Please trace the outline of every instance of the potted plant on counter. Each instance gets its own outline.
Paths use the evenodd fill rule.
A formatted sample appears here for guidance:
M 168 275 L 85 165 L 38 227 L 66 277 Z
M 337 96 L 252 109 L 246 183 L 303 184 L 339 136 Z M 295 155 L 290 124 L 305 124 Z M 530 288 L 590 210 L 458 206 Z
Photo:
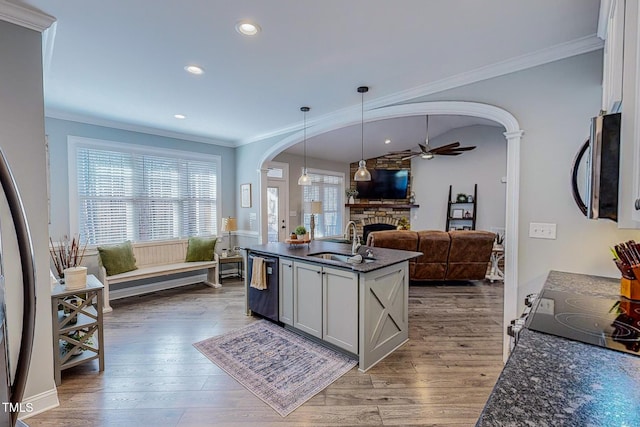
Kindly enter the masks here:
M 301 240 L 305 240 L 306 235 L 307 231 L 305 227 L 303 225 L 299 225 L 295 230 L 295 234 L 297 235 L 297 239 Z

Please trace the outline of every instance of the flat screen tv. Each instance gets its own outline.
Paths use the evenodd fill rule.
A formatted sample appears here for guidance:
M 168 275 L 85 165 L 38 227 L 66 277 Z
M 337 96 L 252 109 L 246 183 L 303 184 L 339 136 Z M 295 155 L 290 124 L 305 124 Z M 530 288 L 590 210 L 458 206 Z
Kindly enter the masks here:
M 400 170 L 374 169 L 370 170 L 372 178 L 371 181 L 360 181 L 356 182 L 356 188 L 358 192 L 358 198 L 363 199 L 403 199 L 407 198 L 408 185 L 409 181 L 409 169 Z

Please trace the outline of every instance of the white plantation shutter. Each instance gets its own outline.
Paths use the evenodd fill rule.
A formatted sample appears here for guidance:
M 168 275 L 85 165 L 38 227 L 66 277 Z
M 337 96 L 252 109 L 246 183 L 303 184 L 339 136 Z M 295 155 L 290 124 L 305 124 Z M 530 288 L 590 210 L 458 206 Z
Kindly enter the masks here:
M 186 193 L 190 196 L 183 203 L 184 233 L 189 236 L 205 234 L 216 234 L 217 226 L 217 196 L 216 192 L 217 184 L 217 167 L 208 162 L 192 161 L 186 165 Z
M 311 201 L 322 201 L 322 214 L 316 214 L 316 224 L 315 237 L 321 237 L 336 236 L 341 235 L 343 231 L 344 179 L 344 175 L 337 172 L 323 171 L 308 169 L 308 175 L 311 181 L 311 186 L 303 186 L 303 224 L 309 231 L 311 214 L 309 209 Z
M 121 242 L 125 240 L 140 241 L 160 240 L 200 235 L 216 235 L 218 228 L 217 192 L 218 184 L 219 158 L 215 156 L 198 155 L 199 159 L 194 159 L 192 153 L 173 152 L 164 154 L 155 149 L 145 151 L 139 147 L 126 151 L 126 146 L 117 145 L 118 149 L 106 149 L 101 146 L 84 143 L 75 147 L 78 221 L 78 231 L 91 244 L 104 244 Z

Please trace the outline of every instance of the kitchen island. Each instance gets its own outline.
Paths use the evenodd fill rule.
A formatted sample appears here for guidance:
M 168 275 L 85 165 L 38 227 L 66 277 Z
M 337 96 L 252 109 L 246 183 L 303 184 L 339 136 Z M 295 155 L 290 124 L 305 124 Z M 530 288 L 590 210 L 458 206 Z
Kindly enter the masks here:
M 314 240 L 308 244 L 296 245 L 281 243 L 271 243 L 244 248 L 245 257 L 278 258 L 278 321 L 286 327 L 332 347 L 345 351 L 359 359 L 359 371 L 365 372 L 408 340 L 408 308 L 409 260 L 422 254 L 415 252 L 362 246 L 358 252 L 364 257 L 361 263 L 351 264 L 346 261 L 351 255 L 351 245 Z M 248 296 L 251 275 L 249 262 L 245 262 L 246 269 L 245 280 Z
M 477 427 L 506 425 L 513 426 L 640 426 L 640 357 L 634 355 L 526 329 L 520 333 L 519 340 L 507 362 L 477 423 Z M 552 271 L 547 278 L 544 289 L 567 291 L 604 298 L 618 298 L 620 286 L 618 279 Z

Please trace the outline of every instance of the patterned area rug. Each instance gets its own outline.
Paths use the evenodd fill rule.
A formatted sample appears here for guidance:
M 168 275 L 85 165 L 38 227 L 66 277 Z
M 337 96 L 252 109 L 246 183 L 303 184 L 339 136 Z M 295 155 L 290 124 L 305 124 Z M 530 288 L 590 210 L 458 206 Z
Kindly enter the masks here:
M 237 330 L 201 341 L 194 344 L 197 349 L 246 388 L 284 417 L 322 390 L 357 364 L 356 360 L 318 344 L 265 320 L 261 320 Z

